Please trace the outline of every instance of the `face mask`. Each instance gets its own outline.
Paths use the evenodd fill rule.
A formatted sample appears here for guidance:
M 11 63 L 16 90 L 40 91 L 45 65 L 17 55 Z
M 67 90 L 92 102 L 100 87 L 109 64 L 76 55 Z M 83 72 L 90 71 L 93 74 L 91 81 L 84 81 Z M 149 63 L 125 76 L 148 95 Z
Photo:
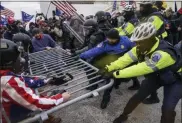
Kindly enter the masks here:
M 87 36 L 91 34 L 92 32 L 92 27 L 83 27 L 83 32 L 84 36 Z

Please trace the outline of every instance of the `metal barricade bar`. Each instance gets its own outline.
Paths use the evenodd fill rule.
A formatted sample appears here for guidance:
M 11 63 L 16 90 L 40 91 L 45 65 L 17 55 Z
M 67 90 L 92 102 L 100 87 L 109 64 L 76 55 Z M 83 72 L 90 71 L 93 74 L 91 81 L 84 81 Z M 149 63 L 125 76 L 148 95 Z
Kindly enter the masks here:
M 83 77 L 79 77 L 79 78 L 69 81 L 61 86 L 64 86 L 73 82 L 74 81 L 79 81 L 77 80 L 83 79 Z M 48 89 L 46 90 L 41 92 L 40 94 L 44 93 L 51 90 L 51 89 Z M 98 72 L 93 72 L 93 73 L 86 75 L 89 76 L 96 74 Z M 57 87 L 53 88 L 52 87 L 53 90 L 57 89 L 58 86 L 59 87 L 58 85 Z
M 44 113 L 49 114 L 53 113 L 61 109 L 77 102 L 89 97 L 93 95 L 94 92 L 100 92 L 107 89 L 113 85 L 114 81 L 115 80 L 111 80 L 110 83 L 95 90 L 85 94 L 79 97 L 69 101 L 65 103 L 59 105 L 51 109 L 44 112 Z M 31 118 L 26 119 L 18 123 L 31 123 L 40 119 L 41 118 L 41 114 L 39 114 Z
M 29 55 L 30 63 L 35 62 L 29 66 L 30 70 L 30 76 L 43 76 L 45 77 L 49 75 L 52 76 L 56 75 L 56 77 L 64 77 L 66 72 L 67 73 L 68 73 L 74 77 L 73 79 L 61 85 L 55 86 L 57 85 L 51 86 L 49 84 L 43 87 L 36 89 L 36 93 L 39 95 L 43 95 L 54 90 L 65 90 L 71 94 L 72 95 L 70 101 L 66 102 L 46 111 L 42 112 L 38 114 L 33 117 L 28 118 L 20 122 L 21 123 L 29 123 L 37 121 L 45 120 L 49 114 L 58 111 L 63 108 L 70 105 L 82 100 L 91 96 L 98 96 L 98 93 L 107 89 L 113 85 L 114 81 L 112 80 L 111 79 L 109 83 L 105 84 L 103 83 L 107 80 L 102 79 L 101 75 L 97 74 L 99 70 L 93 66 L 86 62 L 80 59 L 75 59 L 75 57 L 67 56 L 66 55 L 66 51 L 60 48 L 60 49 L 55 48 L 49 51 L 43 51 L 35 53 L 33 53 Z M 84 89 L 86 89 L 95 85 L 99 85 L 99 88 L 89 92 Z M 43 92 L 39 90 L 44 89 Z M 65 59 L 62 58 L 65 57 Z M 46 58 L 46 60 L 43 59 Z

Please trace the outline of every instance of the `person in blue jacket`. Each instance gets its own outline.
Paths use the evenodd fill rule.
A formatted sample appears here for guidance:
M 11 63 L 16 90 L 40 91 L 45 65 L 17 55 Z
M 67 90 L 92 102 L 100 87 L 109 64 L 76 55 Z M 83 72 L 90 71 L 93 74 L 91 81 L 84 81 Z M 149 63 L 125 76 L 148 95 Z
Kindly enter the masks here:
M 46 34 L 42 34 L 40 30 L 41 29 L 35 28 L 34 28 L 32 32 L 34 37 L 33 36 L 32 42 L 33 48 L 33 52 L 37 52 L 45 50 L 49 50 L 55 47 L 56 45 L 55 41 L 48 35 Z
M 106 34 L 107 39 L 99 44 L 95 47 L 87 51 L 80 54 L 80 58 L 87 61 L 91 62 L 92 66 L 93 65 L 102 71 L 105 67 L 106 65 L 111 63 L 111 62 L 116 60 L 135 46 L 136 45 L 132 42 L 130 40 L 127 36 L 119 36 L 119 32 L 115 29 L 112 29 L 108 31 L 107 36 Z M 112 90 L 112 89 L 114 86 L 117 90 L 118 89 L 121 82 L 125 81 L 129 81 L 131 79 L 124 79 L 120 80 L 116 79 L 115 81 L 120 81 L 118 82 L 114 82 L 118 84 L 116 85 L 115 85 L 111 88 L 105 91 L 101 105 L 102 110 L 103 109 L 106 108 L 110 100 L 110 94 Z M 132 78 L 133 82 L 133 85 L 127 89 L 131 90 L 138 90 L 140 86 L 140 84 L 137 78 Z M 95 85 L 91 87 L 87 90 L 92 90 L 96 89 L 98 85 Z M 90 83 L 94 83 L 92 82 L 90 81 Z
M 105 53 L 110 54 L 123 54 L 132 48 L 135 44 L 131 42 L 127 36 L 119 36 L 119 34 L 116 29 L 111 29 L 107 34 L 107 39 L 99 44 L 95 47 L 87 51 L 82 53 L 79 57 L 86 60 L 94 58 L 100 55 Z

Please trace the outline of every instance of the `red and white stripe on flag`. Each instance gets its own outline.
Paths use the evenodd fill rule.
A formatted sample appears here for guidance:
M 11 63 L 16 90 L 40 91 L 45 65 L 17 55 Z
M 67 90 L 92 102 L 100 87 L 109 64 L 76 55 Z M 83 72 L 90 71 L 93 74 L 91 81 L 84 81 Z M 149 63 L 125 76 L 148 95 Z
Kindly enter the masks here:
M 125 1 L 121 1 L 120 6 L 125 7 L 127 4 Z
M 71 5 L 68 1 L 65 1 L 65 3 L 68 7 L 70 9 L 73 11 L 77 11 L 77 9 Z
M 4 8 L 0 10 L 0 14 L 5 16 L 8 17 L 14 17 L 15 13 L 11 10 L 7 8 L 4 7 Z
M 51 1 L 52 4 L 56 6 L 59 10 L 63 11 L 67 16 L 71 16 L 74 15 L 74 14 L 76 10 L 71 4 L 65 1 Z
M 59 1 L 51 1 L 52 4 L 56 6 L 59 10 L 63 11 L 67 16 L 71 16 L 71 15 L 67 10 L 63 4 Z

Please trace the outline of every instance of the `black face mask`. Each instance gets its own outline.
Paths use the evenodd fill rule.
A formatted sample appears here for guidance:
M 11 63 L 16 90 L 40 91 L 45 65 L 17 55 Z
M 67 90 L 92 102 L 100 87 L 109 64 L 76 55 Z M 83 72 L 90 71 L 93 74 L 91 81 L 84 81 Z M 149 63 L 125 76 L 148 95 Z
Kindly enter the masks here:
M 129 21 L 132 17 L 133 15 L 134 17 L 134 12 L 130 11 L 131 12 L 125 12 L 123 16 L 125 19 L 125 21 Z
M 152 12 L 152 5 L 145 5 L 144 7 L 143 5 L 143 10 L 140 10 L 140 12 L 141 16 L 145 17 L 151 14 Z

